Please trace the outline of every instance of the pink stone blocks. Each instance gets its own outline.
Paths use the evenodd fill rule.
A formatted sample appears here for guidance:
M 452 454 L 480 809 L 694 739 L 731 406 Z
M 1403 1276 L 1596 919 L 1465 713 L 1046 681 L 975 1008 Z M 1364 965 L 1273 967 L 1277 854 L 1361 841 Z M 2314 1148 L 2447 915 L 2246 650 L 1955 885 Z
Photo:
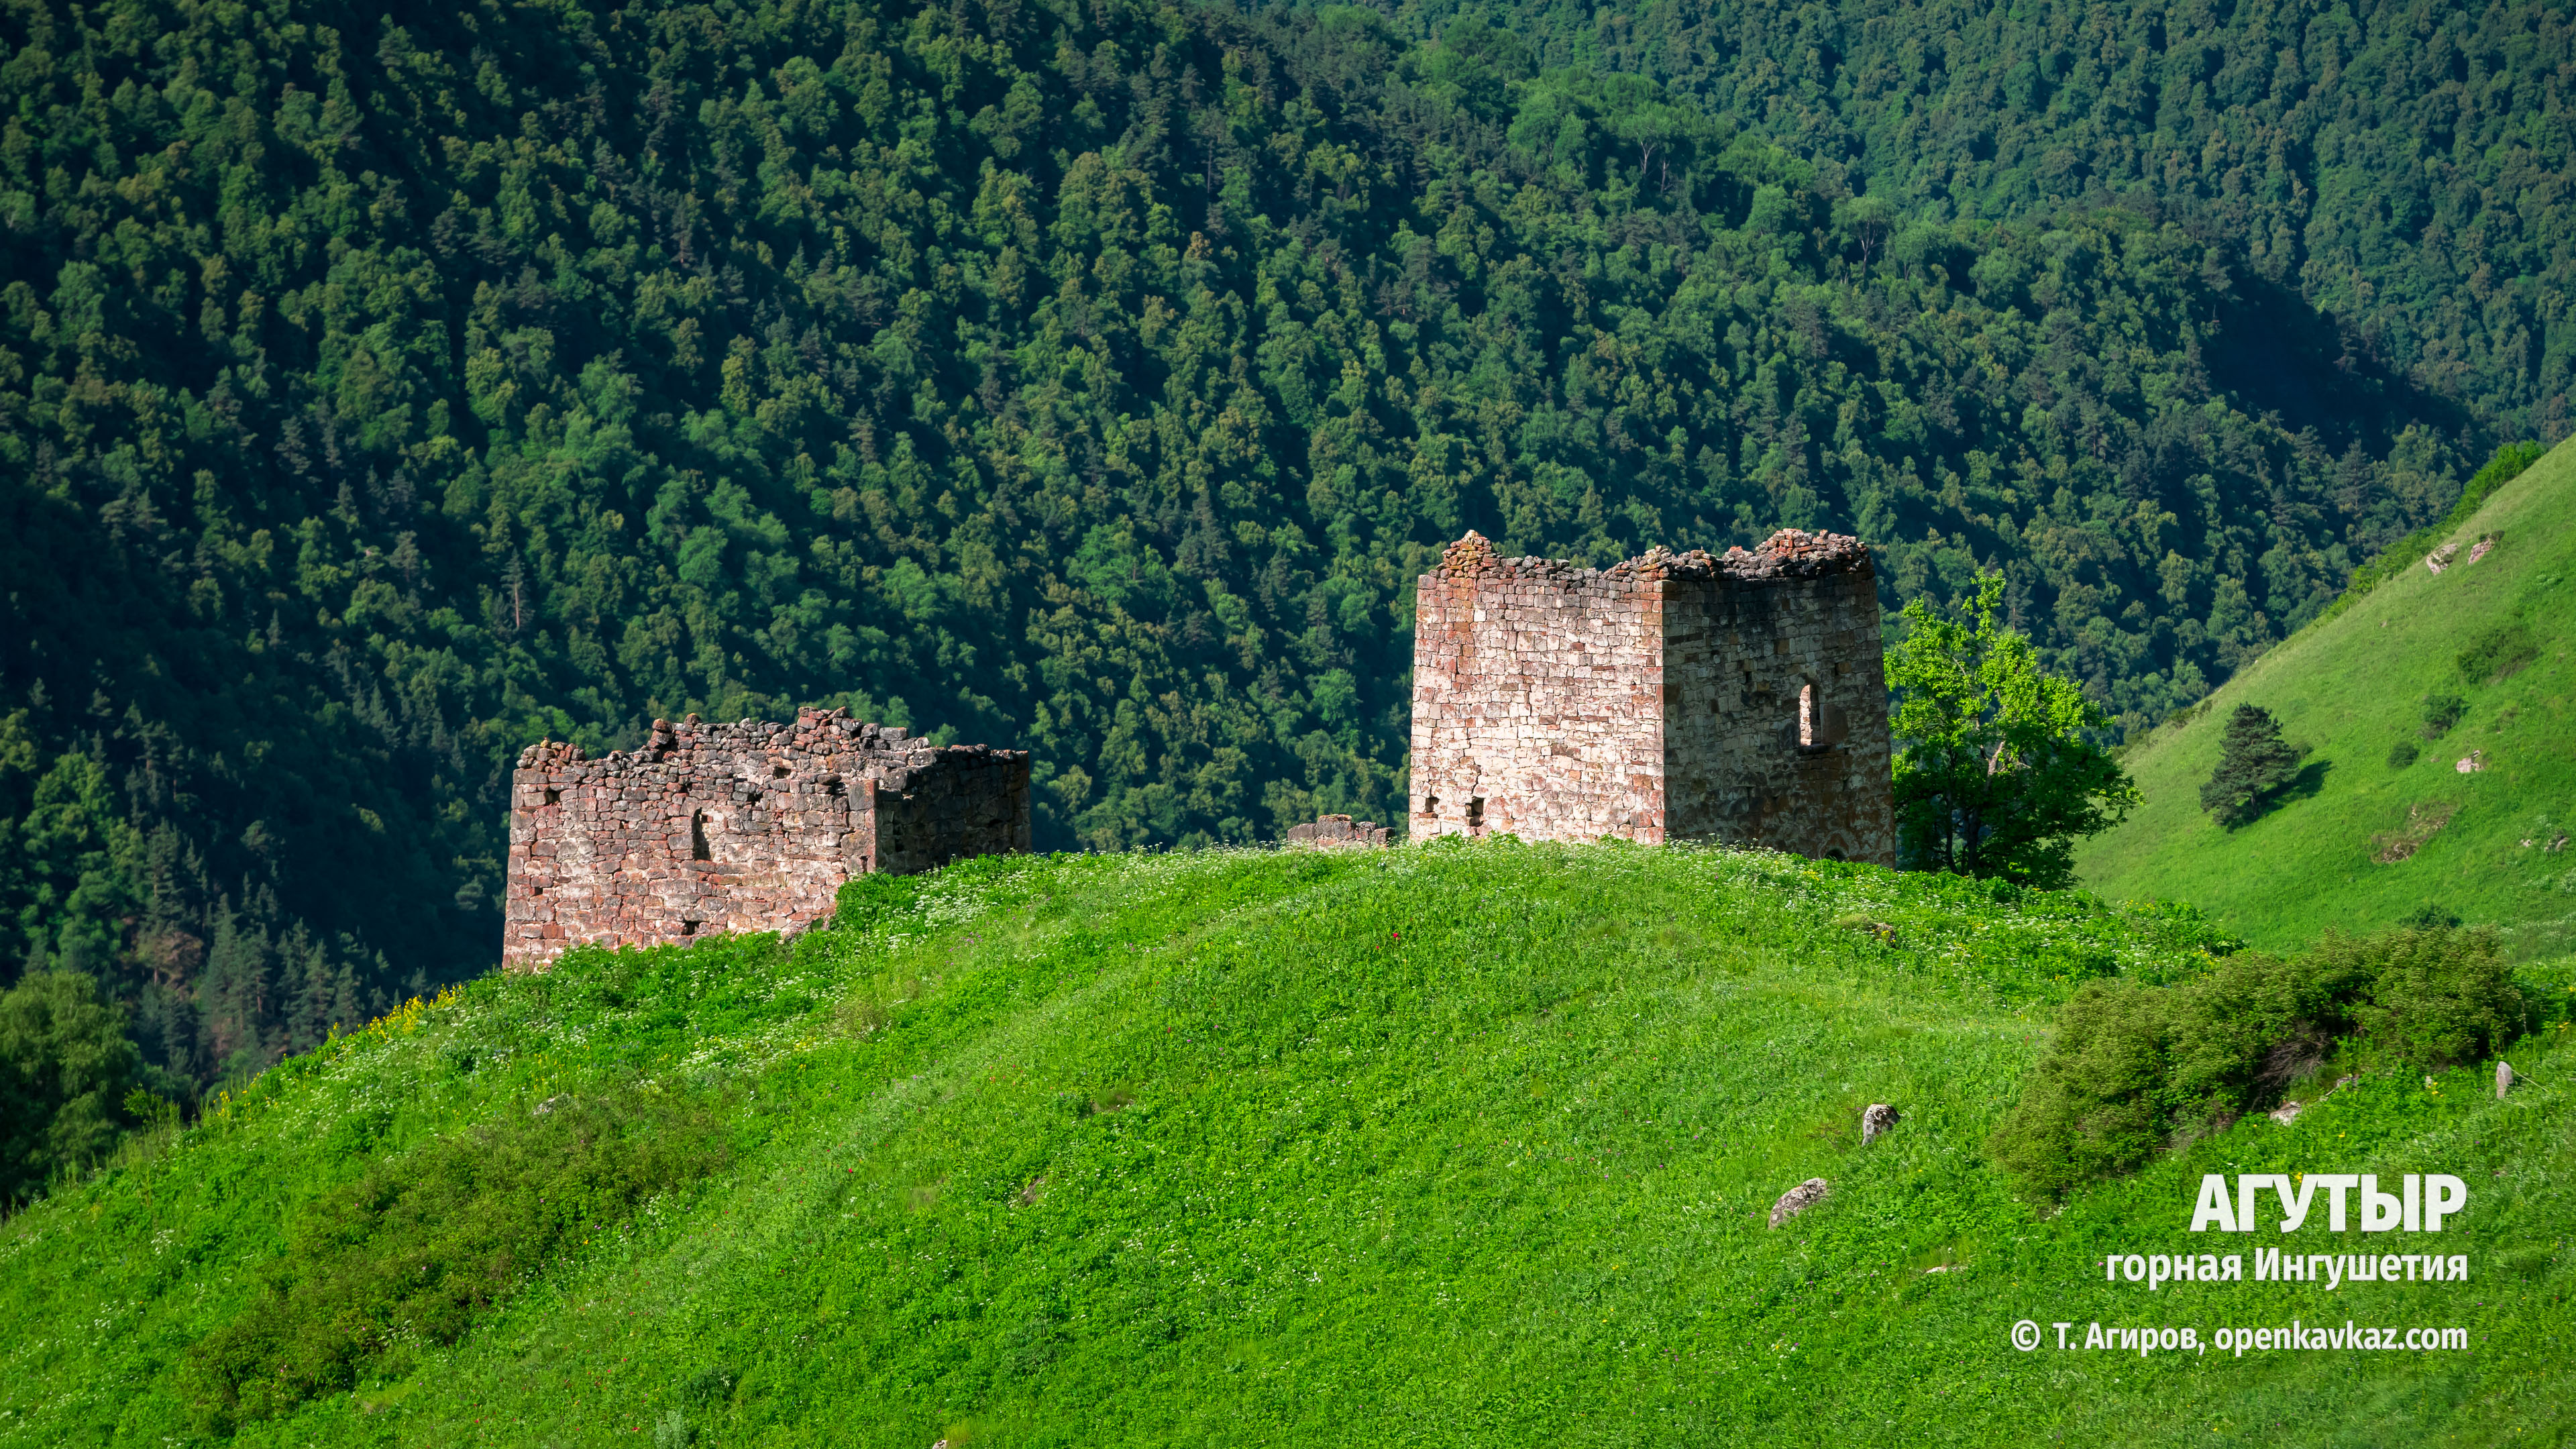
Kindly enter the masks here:
M 1867 548 L 1848 536 L 1783 530 L 1754 551 L 1672 553 L 1661 549 L 1600 571 L 1540 558 L 1503 559 L 1471 532 L 1418 585 L 1411 757 L 1412 837 L 1510 832 L 1525 839 L 1713 840 L 1767 846 L 1809 856 L 1894 863 L 1891 761 L 1874 573 Z
M 572 944 L 649 945 L 714 933 L 802 929 L 831 914 L 839 885 L 869 871 L 915 872 L 970 855 L 1026 851 L 1030 845 L 1028 753 L 975 746 L 940 746 L 836 712 L 807 710 L 791 725 L 748 720 L 733 724 L 657 721 L 642 748 L 592 760 L 576 746 L 546 742 L 523 751 L 513 778 L 503 957 L 505 969 L 540 969 Z

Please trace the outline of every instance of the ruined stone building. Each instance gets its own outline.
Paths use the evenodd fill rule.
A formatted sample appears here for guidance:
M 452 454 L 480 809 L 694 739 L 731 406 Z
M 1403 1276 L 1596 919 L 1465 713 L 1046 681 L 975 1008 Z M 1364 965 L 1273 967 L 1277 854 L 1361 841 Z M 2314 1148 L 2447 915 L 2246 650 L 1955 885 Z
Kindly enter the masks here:
M 1766 846 L 1809 856 L 1894 864 L 1891 755 L 1874 570 L 1867 547 L 1849 536 L 1783 530 L 1754 551 L 1668 553 L 1661 549 L 1599 571 L 1541 558 L 1502 559 L 1474 532 L 1449 548 L 1437 570 L 1419 579 L 1411 745 L 1412 837 L 1509 832 L 1525 839 L 1709 840 Z
M 572 944 L 649 945 L 712 933 L 800 929 L 830 915 L 841 883 L 867 872 L 911 873 L 979 854 L 1030 849 L 1029 757 L 1025 751 L 938 745 L 834 712 L 806 710 L 790 725 L 747 720 L 734 724 L 657 721 L 642 748 L 588 760 L 578 746 L 545 743 L 522 752 L 513 780 L 503 962 L 508 969 L 538 969 Z

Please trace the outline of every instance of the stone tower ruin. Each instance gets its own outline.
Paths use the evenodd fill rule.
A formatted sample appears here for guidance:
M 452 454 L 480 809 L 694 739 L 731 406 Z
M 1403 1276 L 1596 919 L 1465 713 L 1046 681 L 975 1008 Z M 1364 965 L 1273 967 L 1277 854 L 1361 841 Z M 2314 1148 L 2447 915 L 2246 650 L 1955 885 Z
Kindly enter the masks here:
M 588 760 L 578 746 L 545 742 L 522 752 L 513 781 L 503 960 L 505 969 L 539 969 L 573 944 L 651 945 L 715 933 L 802 929 L 831 914 L 839 886 L 859 873 L 914 873 L 970 856 L 1030 849 L 1029 755 L 1024 751 L 931 744 L 904 731 L 852 720 L 845 710 L 805 710 L 792 725 L 746 720 L 733 724 L 657 721 L 641 749 Z
M 1467 533 L 1418 584 L 1411 745 L 1412 837 L 1509 832 L 1529 840 L 1707 840 L 1765 846 L 1808 856 L 1895 864 L 1890 747 L 1875 576 L 1868 549 L 1850 536 L 1782 530 L 1754 551 L 1670 553 L 1661 549 L 1599 571 L 1545 558 L 1500 559 L 1480 535 Z

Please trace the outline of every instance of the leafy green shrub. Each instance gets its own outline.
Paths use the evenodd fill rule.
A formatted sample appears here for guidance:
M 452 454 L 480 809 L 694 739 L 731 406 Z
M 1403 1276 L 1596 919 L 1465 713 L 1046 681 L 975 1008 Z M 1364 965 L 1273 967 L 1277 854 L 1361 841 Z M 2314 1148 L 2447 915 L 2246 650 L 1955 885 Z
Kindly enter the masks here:
M 2053 1199 L 2086 1182 L 2135 1169 L 2179 1134 L 2218 1124 L 2250 1110 L 2322 1059 L 2324 1042 L 2351 1026 L 2358 985 L 2336 974 L 2340 963 L 2321 966 L 2246 952 L 2171 987 L 2144 987 L 2125 980 L 2088 981 L 2060 1012 L 2057 1038 L 2037 1065 L 2023 1095 L 1990 1140 L 1989 1153 L 2034 1196 Z
M 2387 761 L 2389 769 L 2404 769 L 2410 767 L 2420 756 L 2419 747 L 2412 741 L 2401 740 L 2391 747 Z
M 79 1171 L 107 1155 L 123 1132 L 122 1109 L 141 1067 L 136 1049 L 127 1038 L 125 1008 L 103 999 L 92 976 L 76 972 L 33 971 L 0 996 L 0 1207 L 34 1196 L 54 1174 Z
M 2549 445 L 2536 440 L 2524 440 L 2500 445 L 2490 459 L 2466 485 L 2451 517 L 2454 524 L 2465 522 L 2470 513 L 2497 489 L 2516 478 L 2550 451 Z
M 2456 663 L 2462 677 L 2470 683 L 2492 683 L 2509 676 L 2537 659 L 2541 651 L 2540 642 L 2527 620 L 2517 617 L 2485 631 L 2457 656 Z
M 1980 575 L 1977 594 L 1962 618 L 1947 617 L 1919 598 L 1905 606 L 1906 636 L 1887 656 L 1888 681 L 1898 700 L 1891 726 L 1898 748 L 1892 771 L 1900 857 L 1907 866 L 2053 888 L 2071 884 L 2073 841 L 2116 825 L 2140 799 L 2133 782 L 2093 737 L 2108 721 L 2074 681 L 2046 672 L 2030 639 L 2000 624 L 2005 577 L 1996 571 Z
M 2409 929 L 2365 939 L 2332 936 L 2304 958 L 2285 960 L 2248 953 L 2230 957 L 2205 973 L 2161 989 L 2118 979 L 2087 982 L 2060 1012 L 2056 1039 L 2034 1068 L 2020 1098 L 1989 1140 L 1989 1154 L 2033 1198 L 2056 1200 L 2083 1183 L 2135 1170 L 2174 1140 L 2274 1104 L 2286 1088 L 2316 1070 L 2341 1040 L 2367 1030 L 2371 1046 L 2417 1065 L 2438 1066 L 2475 1057 L 2507 1040 L 2522 1020 L 2523 1005 L 2491 937 L 2484 933 Z
M 2165 1140 L 2164 1124 L 2155 1100 L 2168 1031 L 2162 994 L 2121 980 L 2087 982 L 2060 1013 L 2059 1034 L 2048 1055 L 2037 1065 L 2018 1102 L 1989 1140 L 1989 1155 L 2033 1197 L 2055 1200 L 2081 1183 L 2127 1171 L 2146 1161 Z
M 657 1097 L 625 1103 L 556 1099 L 528 1114 L 485 1124 L 384 1165 L 309 1204 L 280 1257 L 264 1271 L 267 1292 L 240 1316 L 187 1350 L 182 1382 L 207 1432 L 227 1433 L 241 1424 L 285 1413 L 309 1398 L 350 1387 L 359 1372 L 403 1341 L 454 1343 L 475 1315 L 507 1299 L 560 1254 L 625 1221 L 647 1198 L 724 1167 L 730 1153 L 720 1118 L 710 1108 Z
M 2376 1044 L 2413 1064 L 2438 1067 L 2481 1059 L 2520 1031 L 2526 1006 L 2495 935 L 2487 931 L 2405 930 L 2360 941 L 2331 935 L 2313 953 L 2349 971 L 2371 973 L 2375 983 L 2361 1019 Z
M 2455 693 L 2436 692 L 2425 696 L 2422 734 L 2426 740 L 2437 740 L 2458 724 L 2465 714 L 2467 705 L 2463 697 Z

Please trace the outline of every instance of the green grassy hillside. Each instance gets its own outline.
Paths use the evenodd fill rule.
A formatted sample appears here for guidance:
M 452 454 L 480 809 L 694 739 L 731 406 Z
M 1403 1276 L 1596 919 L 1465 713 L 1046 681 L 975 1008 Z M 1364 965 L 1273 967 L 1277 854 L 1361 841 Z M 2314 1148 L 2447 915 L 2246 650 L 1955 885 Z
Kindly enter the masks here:
M 2564 443 L 2493 495 L 2453 537 L 2460 551 L 2441 575 L 2413 565 L 2340 613 L 2279 646 L 2225 684 L 2190 721 L 2158 731 L 2126 760 L 2147 799 L 2125 825 L 2083 844 L 2076 863 L 2085 886 L 2112 897 L 2193 900 L 2256 944 L 2288 948 L 2331 926 L 2375 929 L 2432 905 L 2470 920 L 2517 926 L 2529 949 L 2563 949 L 2576 911 L 2576 850 L 2561 844 L 2576 827 L 2576 471 L 2576 443 Z M 2266 817 L 2231 833 L 2201 814 L 2197 789 L 2214 771 L 2227 714 L 2246 701 L 2273 712 L 2288 739 L 2314 748 L 2302 783 Z M 2465 713 L 2439 738 L 2427 738 L 2428 696 L 2459 695 Z M 2477 542 L 2493 537 L 2494 548 L 2474 566 L 2465 563 Z M 2401 766 L 2391 752 L 2411 744 L 2421 757 Z M 2475 752 L 2484 770 L 2463 774 L 2456 766 Z
M 1220 852 L 985 862 L 852 896 L 835 931 L 567 959 L 545 978 L 489 978 L 282 1064 L 213 1115 L 0 1226 L 0 1444 L 612 1444 L 1415 1444 L 2184 1442 L 2341 1444 L 2553 1442 L 2576 1372 L 2567 1308 L 2575 1057 L 2562 1030 L 2515 1049 L 2533 1084 L 2504 1104 L 2479 1089 L 2484 1069 L 2371 1075 L 2284 1126 L 2254 1117 L 2043 1219 L 2012 1199 L 1979 1150 L 2065 996 L 2089 975 L 2171 979 L 2224 947 L 2194 915 L 1759 854 L 1493 843 L 1339 855 Z M 2262 1247 L 2184 1232 L 2201 1171 L 2456 1171 L 2474 1196 L 2441 1245 L 2474 1258 L 2461 1286 L 2106 1285 L 2103 1254 Z M 2015 1321 L 2212 1329 L 2293 1319 L 2465 1326 L 2470 1351 L 2421 1355 L 2015 1352 Z M 1824 1203 L 1776 1231 L 1762 1219 L 1777 1194 L 1809 1175 L 1832 1181 Z M 1864 1149 L 1856 1117 L 1880 1099 L 1905 1111 L 1895 1133 Z

